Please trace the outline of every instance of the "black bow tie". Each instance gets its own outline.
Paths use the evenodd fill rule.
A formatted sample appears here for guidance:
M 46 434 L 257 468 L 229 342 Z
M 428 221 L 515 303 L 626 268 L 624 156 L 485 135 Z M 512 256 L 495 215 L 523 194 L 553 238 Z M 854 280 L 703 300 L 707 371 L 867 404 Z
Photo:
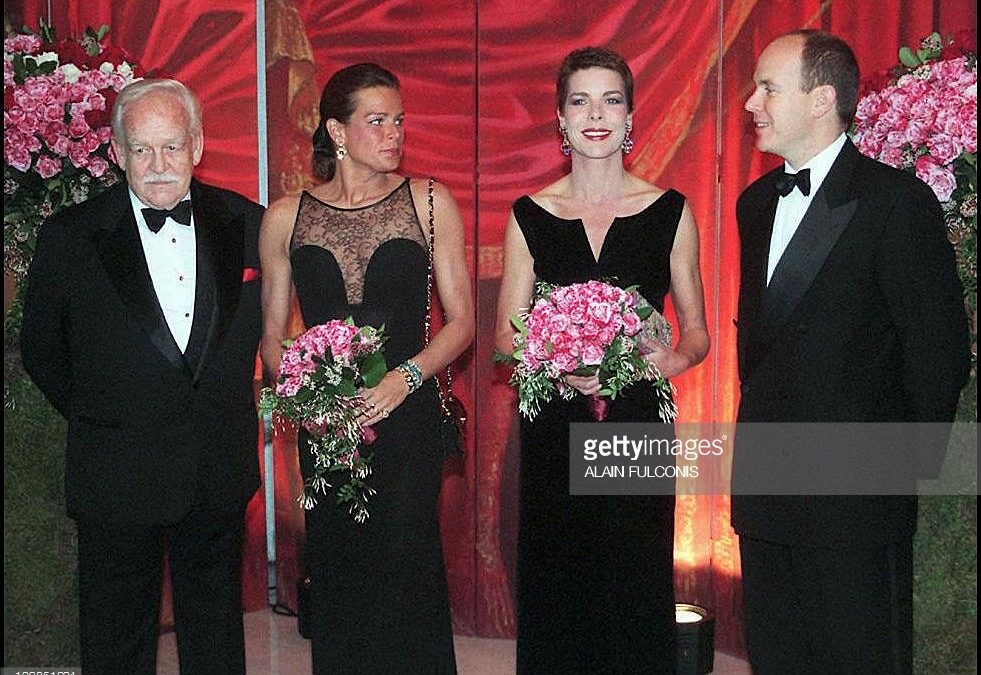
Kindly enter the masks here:
M 190 200 L 183 200 L 170 210 L 149 208 L 143 208 L 142 212 L 147 225 L 150 230 L 155 233 L 159 232 L 168 216 L 177 222 L 189 226 L 191 222 L 191 204 Z
M 777 176 L 775 183 L 775 190 L 783 197 L 788 196 L 793 190 L 795 186 L 799 189 L 802 194 L 806 196 L 810 193 L 810 169 L 803 169 L 795 174 L 791 174 L 784 172 Z

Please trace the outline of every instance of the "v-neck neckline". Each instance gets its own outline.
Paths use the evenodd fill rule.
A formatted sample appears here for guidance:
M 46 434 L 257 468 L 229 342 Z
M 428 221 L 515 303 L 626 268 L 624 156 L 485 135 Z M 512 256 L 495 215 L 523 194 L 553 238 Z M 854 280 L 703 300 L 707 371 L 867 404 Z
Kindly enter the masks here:
M 594 265 L 599 266 L 606 248 L 606 245 L 612 231 L 619 221 L 620 217 L 614 216 L 602 237 L 600 244 L 598 253 L 593 250 L 592 242 L 589 240 L 588 233 L 584 221 L 580 218 L 574 220 L 578 222 L 580 232 L 581 232 L 591 259 L 592 258 Z
M 614 216 L 601 241 L 598 253 L 594 251 L 588 236 L 583 218 L 564 218 L 554 214 L 529 196 L 528 200 L 538 208 L 556 221 L 577 225 L 589 256 L 595 266 L 599 266 L 603 258 L 612 231 L 619 221 L 635 218 L 645 213 L 661 201 L 672 189 L 668 189 L 640 211 L 622 216 Z

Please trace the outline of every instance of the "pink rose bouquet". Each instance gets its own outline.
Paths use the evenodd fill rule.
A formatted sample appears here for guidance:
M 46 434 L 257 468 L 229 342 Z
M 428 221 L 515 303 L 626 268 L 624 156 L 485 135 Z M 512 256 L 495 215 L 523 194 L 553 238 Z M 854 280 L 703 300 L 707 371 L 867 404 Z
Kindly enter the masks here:
M 286 341 L 277 384 L 274 388 L 263 388 L 260 397 L 260 412 L 277 413 L 304 428 L 310 435 L 310 448 L 315 460 L 315 474 L 306 480 L 303 494 L 297 499 L 304 509 L 312 509 L 317 503 L 316 494 L 325 495 L 332 486 L 328 481 L 329 474 L 348 473 L 348 481 L 337 489 L 336 503 L 349 503 L 349 512 L 359 524 L 368 518 L 367 499 L 376 492 L 364 481 L 370 474 L 371 455 L 363 448 L 374 440 L 374 430 L 362 427 L 358 420 L 359 400 L 358 388 L 376 386 L 388 371 L 382 347 L 386 339 L 383 330 L 369 326 L 359 327 L 349 318 L 314 326 L 292 341 Z
M 628 385 L 646 379 L 654 381 L 661 421 L 672 422 L 676 415 L 671 385 L 644 356 L 643 337 L 670 335 L 660 314 L 632 287 L 624 289 L 602 281 L 590 281 L 564 286 L 537 283 L 533 306 L 523 315 L 510 319 L 517 331 L 514 338 L 515 350 L 510 354 L 498 355 L 497 360 L 515 363 L 510 383 L 517 388 L 520 413 L 530 420 L 535 418 L 543 405 L 557 394 L 568 401 L 578 392 L 564 382 L 564 377 L 570 374 L 583 375 L 598 374 L 602 389 L 590 400 L 594 416 L 598 420 L 605 418 L 606 398 L 613 399 Z M 660 333 L 646 330 L 656 318 L 662 323 Z
M 20 34 L 4 39 L 4 174 L 5 270 L 20 278 L 24 275 L 33 253 L 38 225 L 47 218 L 66 207 L 86 200 L 119 180 L 122 176 L 110 149 L 110 112 L 117 93 L 126 85 L 142 76 L 142 69 L 117 48 L 102 44 L 109 28 L 102 26 L 97 32 L 87 28 L 83 38 L 56 40 L 52 28 L 42 23 L 38 34 Z
M 900 65 L 884 76 L 876 75 L 865 84 L 870 90 L 859 102 L 852 131 L 855 144 L 861 152 L 884 163 L 913 173 L 931 187 L 942 205 L 949 236 L 957 251 L 959 276 L 965 287 L 970 311 L 976 311 L 977 139 L 977 55 L 952 40 L 935 33 L 922 41 L 916 52 L 904 46 L 899 53 Z M 961 40 L 972 41 L 971 33 L 961 34 Z

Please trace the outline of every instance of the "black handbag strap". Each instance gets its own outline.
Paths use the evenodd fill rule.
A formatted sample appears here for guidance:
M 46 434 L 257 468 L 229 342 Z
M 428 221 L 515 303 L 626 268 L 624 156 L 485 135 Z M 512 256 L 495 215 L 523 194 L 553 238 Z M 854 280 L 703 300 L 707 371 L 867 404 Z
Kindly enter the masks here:
M 428 209 L 428 228 L 429 232 L 428 255 L 427 293 L 424 340 L 426 346 L 430 345 L 432 317 L 432 306 L 434 283 L 434 256 L 435 234 L 434 197 L 434 178 L 430 177 L 428 181 L 427 193 Z M 444 414 L 451 417 L 452 413 L 447 406 L 446 400 L 448 396 L 452 395 L 452 373 L 449 363 L 446 368 L 446 378 L 445 389 L 438 376 L 434 377 L 441 407 Z

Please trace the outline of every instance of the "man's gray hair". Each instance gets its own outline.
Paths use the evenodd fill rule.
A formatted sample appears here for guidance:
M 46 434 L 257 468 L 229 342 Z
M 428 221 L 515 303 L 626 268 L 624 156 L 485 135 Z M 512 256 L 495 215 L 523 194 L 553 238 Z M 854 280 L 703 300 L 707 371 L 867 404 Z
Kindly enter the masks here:
M 162 79 L 144 78 L 128 85 L 120 91 L 113 106 L 111 121 L 112 130 L 115 137 L 123 141 L 126 137 L 123 121 L 128 107 L 136 101 L 153 92 L 166 92 L 172 94 L 183 106 L 189 116 L 189 129 L 192 135 L 202 132 L 201 105 L 194 93 L 183 84 L 175 80 L 169 79 Z

